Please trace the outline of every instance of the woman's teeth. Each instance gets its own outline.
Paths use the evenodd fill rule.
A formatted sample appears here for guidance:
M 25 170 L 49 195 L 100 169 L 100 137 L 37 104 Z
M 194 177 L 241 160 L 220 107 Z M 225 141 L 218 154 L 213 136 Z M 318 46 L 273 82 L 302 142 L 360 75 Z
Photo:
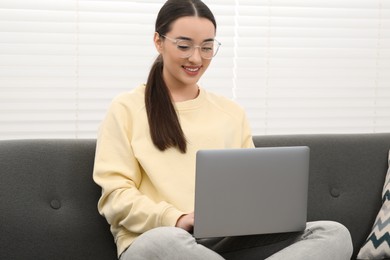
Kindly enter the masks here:
M 184 67 L 185 69 L 191 72 L 195 72 L 199 71 L 199 68 L 192 68 Z

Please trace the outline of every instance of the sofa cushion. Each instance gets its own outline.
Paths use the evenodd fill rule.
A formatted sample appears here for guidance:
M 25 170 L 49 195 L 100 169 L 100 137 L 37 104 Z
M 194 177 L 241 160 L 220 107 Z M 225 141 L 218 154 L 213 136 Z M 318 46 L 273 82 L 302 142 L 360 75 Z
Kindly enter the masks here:
M 0 178 L 1 182 L 0 195 L 0 259 L 62 259 L 83 260 L 87 259 L 102 260 L 117 259 L 115 243 L 106 220 L 98 213 L 97 204 L 102 189 L 93 182 L 92 175 L 96 141 L 83 139 L 77 140 L 54 139 L 46 140 L 38 139 L 34 140 L 0 140 Z
M 376 218 L 375 222 L 369 235 L 366 241 L 360 250 L 357 259 L 384 259 L 390 257 L 390 150 L 389 155 L 388 162 L 389 166 L 386 177 L 382 193 L 382 206 Z

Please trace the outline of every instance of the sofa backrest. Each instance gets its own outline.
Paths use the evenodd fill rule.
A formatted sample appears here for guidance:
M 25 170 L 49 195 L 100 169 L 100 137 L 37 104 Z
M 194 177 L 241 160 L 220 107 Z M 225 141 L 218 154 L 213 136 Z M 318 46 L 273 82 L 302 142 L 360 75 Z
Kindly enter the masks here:
M 97 202 L 100 196 L 101 190 L 92 180 L 95 146 L 95 140 L 13 140 L 0 142 L 0 259 L 92 259 L 117 259 L 115 245 L 106 220 L 97 212 Z
M 381 205 L 382 191 L 388 166 L 387 161 L 390 144 L 390 132 L 381 134 L 340 134 L 273 136 L 254 136 L 255 146 L 282 146 L 305 145 L 310 146 L 310 169 L 308 203 L 308 220 L 332 220 L 337 221 L 345 225 L 351 233 L 354 246 L 354 258 L 370 232 Z

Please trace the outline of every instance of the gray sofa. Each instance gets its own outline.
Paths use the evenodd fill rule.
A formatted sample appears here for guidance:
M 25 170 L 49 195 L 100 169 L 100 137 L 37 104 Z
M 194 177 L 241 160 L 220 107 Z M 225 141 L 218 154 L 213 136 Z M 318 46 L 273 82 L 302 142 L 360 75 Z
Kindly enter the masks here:
M 116 248 L 105 219 L 98 214 L 96 204 L 100 195 L 100 190 L 92 180 L 92 175 L 95 147 L 95 140 L 0 140 L 0 259 L 73 259 L 116 259 Z M 311 150 L 308 208 L 308 220 L 334 220 L 342 223 L 351 231 L 354 247 L 354 258 L 367 237 L 381 204 L 381 193 L 387 168 L 387 157 L 390 146 L 390 133 L 383 134 L 304 135 L 276 136 L 254 136 L 255 146 L 279 146 L 308 145 Z

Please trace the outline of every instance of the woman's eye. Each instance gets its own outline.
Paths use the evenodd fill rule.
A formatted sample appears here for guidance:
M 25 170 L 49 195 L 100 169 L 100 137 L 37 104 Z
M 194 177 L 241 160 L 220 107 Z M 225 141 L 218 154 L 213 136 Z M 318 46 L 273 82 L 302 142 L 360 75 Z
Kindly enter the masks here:
M 177 46 L 179 50 L 186 51 L 190 50 L 192 47 L 193 46 L 191 42 L 185 41 L 179 41 L 178 43 L 177 41 Z
M 209 43 L 205 44 L 204 44 L 201 49 L 203 52 L 212 52 L 213 50 L 213 46 L 214 48 L 213 44 Z
M 202 51 L 205 52 L 209 52 L 213 51 L 213 48 L 211 47 L 202 47 Z
M 186 45 L 177 45 L 178 49 L 185 51 L 185 50 L 189 50 L 191 47 L 192 46 Z

